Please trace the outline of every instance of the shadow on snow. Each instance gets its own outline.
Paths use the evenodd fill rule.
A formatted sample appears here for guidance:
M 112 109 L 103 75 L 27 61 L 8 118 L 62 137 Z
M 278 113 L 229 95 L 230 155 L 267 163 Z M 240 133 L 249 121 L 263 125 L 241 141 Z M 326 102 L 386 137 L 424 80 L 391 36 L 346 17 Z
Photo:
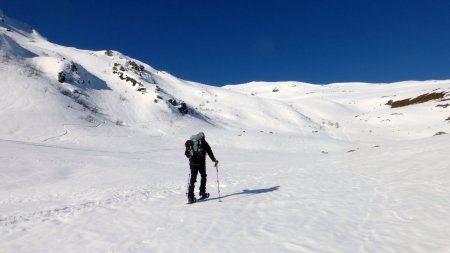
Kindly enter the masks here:
M 242 195 L 240 196 L 242 197 L 259 194 L 271 192 L 278 190 L 281 187 L 279 186 L 274 186 L 274 187 L 258 189 L 245 189 L 240 192 L 238 192 L 222 196 L 221 197 L 220 199 L 228 198 L 229 197 Z M 218 197 L 213 197 L 215 198 L 210 198 L 203 200 L 202 201 L 202 202 L 214 200 L 218 200 L 220 198 Z

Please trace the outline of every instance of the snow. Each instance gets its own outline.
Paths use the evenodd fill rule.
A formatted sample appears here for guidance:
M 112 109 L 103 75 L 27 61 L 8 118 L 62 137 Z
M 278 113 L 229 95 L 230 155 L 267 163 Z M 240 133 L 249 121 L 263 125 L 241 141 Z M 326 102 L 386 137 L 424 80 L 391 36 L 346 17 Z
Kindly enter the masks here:
M 295 82 L 263 82 L 215 87 L 183 80 L 114 51 L 112 55 L 56 45 L 44 39 L 28 26 L 0 13 L 4 20 L 0 25 L 0 53 L 0 213 L 0 252 L 396 252 L 450 252 L 450 201 L 449 134 L 434 135 L 439 132 L 450 133 L 450 107 L 436 107 L 450 103 L 444 99 L 397 108 L 386 105 L 389 100 L 399 100 L 433 92 L 450 92 L 450 81 L 412 81 L 389 84 L 356 83 L 317 85 Z M 219 162 L 221 202 L 218 198 L 216 169 L 207 161 L 209 200 L 186 206 L 186 189 L 188 177 L 188 162 L 184 155 L 184 141 L 200 131 L 204 132 Z M 127 69 L 123 73 L 141 83 L 147 89 L 144 93 L 112 72 L 116 63 Z M 191 113 L 184 115 L 168 103 L 169 99 L 186 102 Z M 131 69 L 129 60 L 145 67 L 142 72 Z M 61 84 L 57 77 L 62 70 L 69 79 Z M 73 63 L 78 71 L 71 71 Z

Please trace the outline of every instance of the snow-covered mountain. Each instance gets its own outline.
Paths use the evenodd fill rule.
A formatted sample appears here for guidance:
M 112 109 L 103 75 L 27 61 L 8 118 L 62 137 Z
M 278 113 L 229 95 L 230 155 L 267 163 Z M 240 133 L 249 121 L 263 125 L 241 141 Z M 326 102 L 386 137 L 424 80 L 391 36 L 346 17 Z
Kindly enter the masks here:
M 166 121 L 177 121 L 194 123 L 199 125 L 210 124 L 232 131 L 260 131 L 276 133 L 295 133 L 305 137 L 319 133 L 331 138 L 344 140 L 379 139 L 411 139 L 428 137 L 440 131 L 448 131 L 449 124 L 446 120 L 450 115 L 446 107 L 446 98 L 450 97 L 450 81 L 405 82 L 392 84 L 373 84 L 353 83 L 318 85 L 295 82 L 263 83 L 257 82 L 220 88 L 182 80 L 162 71 L 158 71 L 146 64 L 111 50 L 97 51 L 82 50 L 60 46 L 49 42 L 28 26 L 2 16 L 0 37 L 2 62 L 2 80 L 2 107 L 7 107 L 10 114 L 35 111 L 25 119 L 36 124 L 43 123 L 43 128 L 27 128 L 21 118 L 16 121 L 8 119 L 9 127 L 2 129 L 2 136 L 15 136 L 14 132 L 20 127 L 20 137 L 38 141 L 48 136 L 38 131 L 44 129 L 51 135 L 58 129 L 45 129 L 53 126 L 59 127 L 65 123 L 95 123 L 124 125 L 134 128 L 144 127 L 155 122 Z M 388 101 L 412 98 L 431 93 L 442 93 L 442 96 L 427 103 L 392 109 Z M 182 102 L 186 104 L 187 116 L 180 112 Z M 32 110 L 20 103 L 21 98 Z M 418 119 L 426 113 L 427 120 Z M 9 108 L 13 100 L 17 107 Z
M 296 82 L 262 82 L 216 87 L 184 80 L 112 50 L 92 51 L 61 46 L 48 41 L 29 26 L 5 16 L 0 10 L 0 171 L 0 252 L 180 252 L 189 249 L 197 252 L 450 252 L 450 208 L 449 167 L 450 97 L 450 81 L 411 81 L 388 84 L 342 83 L 319 85 Z M 185 139 L 202 130 L 224 168 L 222 185 L 223 203 L 206 203 L 187 208 L 183 204 L 188 169 L 183 155 Z M 210 192 L 217 186 L 213 180 L 214 170 L 210 168 Z

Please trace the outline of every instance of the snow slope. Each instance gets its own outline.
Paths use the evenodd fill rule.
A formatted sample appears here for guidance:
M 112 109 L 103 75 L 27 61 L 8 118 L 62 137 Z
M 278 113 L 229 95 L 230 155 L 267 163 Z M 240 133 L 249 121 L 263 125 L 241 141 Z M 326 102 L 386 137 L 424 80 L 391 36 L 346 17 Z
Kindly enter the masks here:
M 450 115 L 450 81 L 413 81 L 389 84 L 373 84 L 355 83 L 316 85 L 297 82 L 253 83 L 215 87 L 183 80 L 115 51 L 92 51 L 66 47 L 51 43 L 27 25 L 9 18 L 0 12 L 0 226 L 0 252 L 398 252 L 450 252 L 450 160 L 447 155 L 449 149 Z M 208 164 L 208 189 L 212 198 L 202 203 L 185 206 L 188 166 L 184 153 L 184 140 L 202 130 L 219 161 L 221 203 L 218 198 L 215 168 Z M 393 109 L 386 103 L 441 92 L 444 97 Z M 187 105 L 188 114 L 179 111 L 183 102 Z

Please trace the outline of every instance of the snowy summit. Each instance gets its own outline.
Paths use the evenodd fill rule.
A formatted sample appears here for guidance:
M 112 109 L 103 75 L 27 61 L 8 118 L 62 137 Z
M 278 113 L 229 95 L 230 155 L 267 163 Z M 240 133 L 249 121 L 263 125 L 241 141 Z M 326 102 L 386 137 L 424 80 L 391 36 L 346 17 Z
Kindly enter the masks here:
M 30 26 L 14 20 L 0 12 L 0 198 L 0 252 L 328 252 L 450 252 L 450 140 L 450 81 L 411 81 L 387 84 L 345 83 L 318 85 L 296 82 L 256 82 L 218 87 L 183 80 L 113 50 L 91 51 L 61 46 L 48 41 Z M 212 195 L 202 202 L 185 205 L 189 164 L 185 156 L 185 140 L 203 131 L 219 162 L 218 171 L 207 159 L 207 191 Z M 221 203 L 218 198 L 218 189 L 221 193 Z

